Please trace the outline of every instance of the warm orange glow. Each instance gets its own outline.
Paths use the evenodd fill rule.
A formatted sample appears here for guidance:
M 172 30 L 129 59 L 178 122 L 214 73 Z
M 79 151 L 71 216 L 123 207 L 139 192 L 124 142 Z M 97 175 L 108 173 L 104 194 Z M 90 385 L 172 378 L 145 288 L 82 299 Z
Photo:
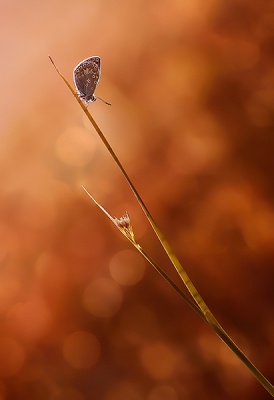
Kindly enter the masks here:
M 97 338 L 89 332 L 79 331 L 68 336 L 65 340 L 63 344 L 63 353 L 64 357 L 68 364 L 75 368 L 80 369 L 84 369 L 92 367 L 98 361 L 100 353 L 100 345 Z
M 227 0 L 173 0 L 163 1 L 125 0 L 3 1 L 0 14 L 1 51 L 0 142 L 0 400 L 266 400 L 267 393 L 224 344 L 142 257 L 84 192 L 81 185 L 114 217 L 119 218 L 128 212 L 136 240 L 167 274 L 184 290 L 184 286 L 158 241 L 129 187 L 89 120 L 52 65 L 48 53 L 62 73 L 73 86 L 73 70 L 81 60 L 96 55 L 101 57 L 101 78 L 93 94 L 113 104 L 109 106 L 99 101 L 88 104 L 88 110 L 103 132 L 182 265 L 210 308 L 231 337 L 273 384 L 274 334 L 274 12 L 273 1 Z
M 164 384 L 160 384 L 154 386 L 149 395 L 148 400 L 163 400 L 161 399 L 170 400 L 177 400 L 178 398 L 178 396 L 176 392 L 172 386 Z
M 153 342 L 144 346 L 140 352 L 140 359 L 145 369 L 150 376 L 157 380 L 169 379 L 174 374 L 177 362 L 177 357 L 175 352 L 165 343 L 160 341 L 158 342 Z
M 122 285 L 133 285 L 140 281 L 143 277 L 145 269 L 145 263 L 143 257 L 136 252 L 130 250 L 126 250 L 116 254 L 112 259 L 109 266 L 111 275 L 116 282 Z
M 40 299 L 35 299 L 25 303 L 19 303 L 10 308 L 8 316 L 8 322 L 11 328 L 15 333 L 19 333 L 19 335 L 25 339 L 33 341 L 39 338 L 49 329 L 51 321 L 51 313 L 49 309 L 45 303 Z
M 9 377 L 14 375 L 19 372 L 23 364 L 25 357 L 25 352 L 23 348 L 16 340 L 6 337 L 2 337 L 0 340 L 0 377 Z
M 92 161 L 95 149 L 95 145 L 94 140 L 92 136 L 87 130 L 82 129 L 78 128 L 68 128 L 65 132 L 61 134 L 57 141 L 56 146 L 56 150 L 57 154 L 62 161 L 67 164 L 71 166 L 78 167 L 83 166 Z
M 102 317 L 110 317 L 117 313 L 121 306 L 122 300 L 122 292 L 119 286 L 113 281 L 109 279 L 99 279 L 91 282 L 87 287 L 84 292 L 83 297 L 83 302 L 88 311 L 95 316 Z

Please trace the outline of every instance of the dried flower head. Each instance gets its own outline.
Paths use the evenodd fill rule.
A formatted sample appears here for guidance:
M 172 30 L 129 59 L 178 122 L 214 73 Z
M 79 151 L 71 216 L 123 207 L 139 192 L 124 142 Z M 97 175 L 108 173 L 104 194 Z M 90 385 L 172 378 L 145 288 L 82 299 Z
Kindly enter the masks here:
M 136 243 L 132 227 L 128 213 L 126 211 L 125 215 L 121 216 L 119 219 L 115 217 L 114 216 L 113 221 L 122 233 L 132 241 Z

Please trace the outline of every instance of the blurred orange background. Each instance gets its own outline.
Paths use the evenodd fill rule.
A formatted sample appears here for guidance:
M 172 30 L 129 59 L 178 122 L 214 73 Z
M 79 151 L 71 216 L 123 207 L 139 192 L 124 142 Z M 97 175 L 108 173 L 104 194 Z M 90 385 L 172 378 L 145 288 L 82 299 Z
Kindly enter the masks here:
M 0 399 L 79 400 L 126 400 L 267 399 L 272 398 L 208 327 L 137 253 L 81 189 L 83 184 L 112 216 L 120 217 L 128 210 L 137 240 L 178 284 L 183 287 L 147 222 L 124 179 L 84 114 L 48 59 L 49 53 L 61 71 L 72 83 L 72 70 L 81 60 L 93 55 L 101 56 L 102 76 L 95 94 L 112 103 L 111 108 L 99 101 L 89 105 L 89 110 L 113 147 L 152 214 L 208 305 L 228 333 L 270 381 L 274 382 L 274 293 L 273 289 L 274 239 L 273 127 L 274 119 L 274 7 L 271 1 L 234 0 L 227 2 L 212 0 L 205 2 L 194 0 L 147 1 L 105 0 L 1 2 L 1 122 L 0 168 L 1 172 L 0 219 Z

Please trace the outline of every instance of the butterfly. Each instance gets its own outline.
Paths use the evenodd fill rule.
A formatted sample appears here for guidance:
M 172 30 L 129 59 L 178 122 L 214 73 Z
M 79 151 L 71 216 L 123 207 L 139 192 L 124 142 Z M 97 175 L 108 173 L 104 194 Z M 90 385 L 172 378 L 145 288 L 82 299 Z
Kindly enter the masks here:
M 101 61 L 99 56 L 93 56 L 88 58 L 87 58 L 82 61 L 74 68 L 73 73 L 73 77 L 77 93 L 80 99 L 84 102 L 87 108 L 89 102 L 94 102 L 99 99 L 108 105 L 112 105 L 99 97 L 94 96 L 94 91 L 100 80 L 101 70 L 100 65 Z

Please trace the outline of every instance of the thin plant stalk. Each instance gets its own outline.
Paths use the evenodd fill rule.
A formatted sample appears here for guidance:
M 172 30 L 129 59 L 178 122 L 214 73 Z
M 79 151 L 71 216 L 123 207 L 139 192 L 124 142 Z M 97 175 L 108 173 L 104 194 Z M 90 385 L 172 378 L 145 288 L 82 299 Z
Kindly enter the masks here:
M 129 241 L 143 256 L 160 274 L 184 299 L 198 314 L 206 323 L 212 327 L 204 315 L 200 308 L 197 307 L 195 303 L 191 301 L 156 263 L 145 251 L 135 239 L 135 238 L 131 224 L 128 214 L 127 214 L 119 219 L 111 217 L 109 213 L 99 204 L 87 190 L 83 185 L 82 187 L 87 194 L 93 201 L 108 217 L 116 226 L 120 231 Z M 256 378 L 266 389 L 269 393 L 273 395 L 270 390 L 273 388 L 270 383 L 239 348 L 228 335 L 218 323 L 218 327 L 214 330 L 222 340 L 246 366 L 252 373 Z M 263 383 L 258 379 L 258 375 L 261 379 L 263 376 Z M 270 384 L 267 387 L 267 381 Z
M 238 357 L 246 366 L 266 390 L 274 397 L 274 387 L 251 362 L 247 357 L 237 346 L 223 329 L 211 312 L 182 266 L 159 228 L 153 218 L 140 196 L 113 150 L 97 124 L 82 101 L 80 99 L 69 83 L 57 68 L 50 56 L 49 57 L 56 70 L 68 87 L 90 121 L 112 157 L 124 176 L 131 189 L 153 229 L 173 265 L 196 303 L 201 310 L 207 322 L 221 339 Z
M 135 239 L 133 232 L 133 230 L 129 228 L 124 226 L 125 224 L 120 223 L 121 219 L 113 218 L 93 197 L 82 184 L 82 187 L 87 194 L 93 201 L 104 213 L 114 224 L 120 231 L 130 242 L 155 269 L 173 288 L 188 304 L 205 322 L 207 322 L 202 312 L 195 302 L 188 298 L 186 295 L 171 279 L 157 264 L 148 254 Z M 128 214 L 126 216 L 122 217 L 122 221 L 129 219 Z

